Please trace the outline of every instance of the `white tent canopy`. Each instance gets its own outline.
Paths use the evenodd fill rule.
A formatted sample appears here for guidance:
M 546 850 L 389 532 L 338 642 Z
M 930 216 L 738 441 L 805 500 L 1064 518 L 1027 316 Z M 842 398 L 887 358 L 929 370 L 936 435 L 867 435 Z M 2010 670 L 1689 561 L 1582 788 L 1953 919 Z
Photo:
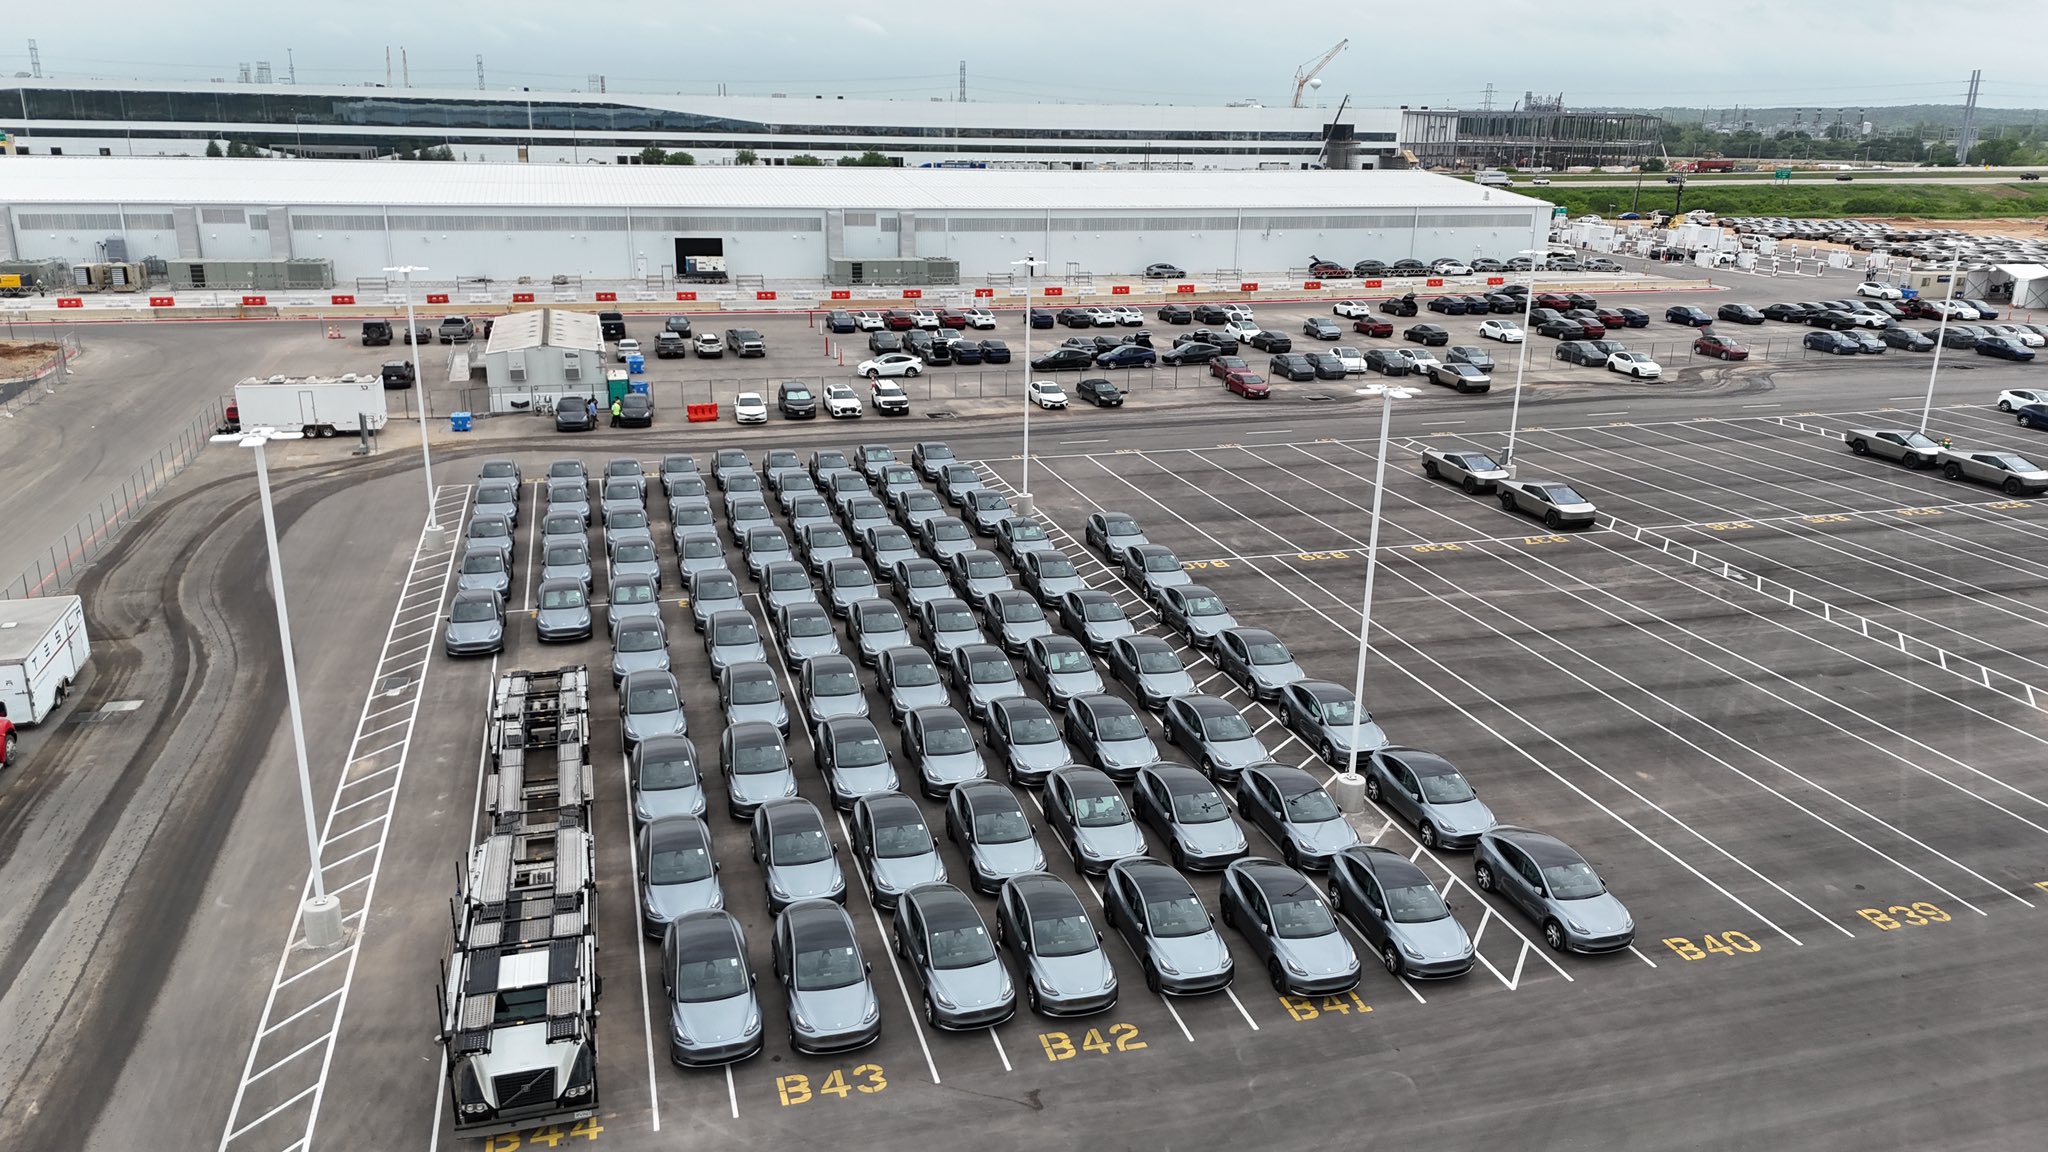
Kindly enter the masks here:
M 2037 264 L 2002 264 L 1994 266 L 1995 272 L 2011 278 L 2013 282 L 2012 307 L 2016 310 L 2048 309 L 2048 266 Z

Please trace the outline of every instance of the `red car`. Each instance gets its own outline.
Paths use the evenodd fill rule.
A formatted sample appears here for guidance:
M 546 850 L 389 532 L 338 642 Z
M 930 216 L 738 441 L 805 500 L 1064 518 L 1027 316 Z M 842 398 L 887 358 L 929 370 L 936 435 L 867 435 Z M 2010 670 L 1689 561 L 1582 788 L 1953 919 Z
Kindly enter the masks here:
M 1214 356 L 1208 362 L 1210 375 L 1227 379 L 1230 373 L 1250 370 L 1247 362 L 1239 356 Z
M 4 708 L 0 708 L 0 768 L 11 767 L 13 763 L 18 739 L 14 726 L 6 716 Z
M 940 327 L 958 330 L 965 330 L 968 326 L 966 316 L 956 310 L 940 309 L 937 313 Z
M 907 331 L 915 327 L 915 320 L 909 312 L 894 310 L 887 310 L 881 315 L 886 329 L 892 331 Z
M 1270 389 L 1262 376 L 1248 370 L 1239 369 L 1227 372 L 1224 377 L 1226 391 L 1251 399 L 1269 399 Z
M 1545 292 L 1537 295 L 1534 301 L 1534 306 L 1540 308 L 1549 308 L 1561 312 L 1570 311 L 1574 306 L 1568 295 L 1554 292 Z
M 1391 338 L 1394 330 L 1390 322 L 1369 316 L 1356 319 L 1353 326 L 1354 331 L 1372 337 Z
M 1318 262 L 1310 266 L 1309 275 L 1314 278 L 1323 279 L 1343 279 L 1350 278 L 1352 272 L 1350 268 L 1330 262 Z
M 1606 335 L 1607 327 L 1604 321 L 1595 311 L 1586 309 L 1574 309 L 1565 313 L 1566 318 L 1577 321 L 1583 329 L 1587 339 L 1602 339 Z
M 1748 359 L 1749 350 L 1746 346 L 1723 338 L 1709 330 L 1693 342 L 1693 350 L 1697 353 L 1728 361 Z
M 1629 326 L 1628 316 L 1612 308 L 1597 308 L 1591 310 L 1605 327 L 1610 330 L 1624 328 Z

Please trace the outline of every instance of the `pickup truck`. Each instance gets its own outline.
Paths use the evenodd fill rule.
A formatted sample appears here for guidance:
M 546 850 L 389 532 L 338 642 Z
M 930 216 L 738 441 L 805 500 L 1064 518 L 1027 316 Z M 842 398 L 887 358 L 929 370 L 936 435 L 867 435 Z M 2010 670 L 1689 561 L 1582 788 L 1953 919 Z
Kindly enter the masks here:
M 766 356 L 765 340 L 759 332 L 750 328 L 726 329 L 725 336 L 726 348 L 743 358 Z
M 2038 495 L 2048 491 L 2048 470 L 2015 452 L 1999 449 L 1975 449 L 1944 447 L 1938 452 L 1936 463 L 1949 480 L 1969 480 L 1998 488 L 2011 497 Z
M 1844 441 L 1856 455 L 1874 455 L 1898 461 L 1911 468 L 1926 468 L 1935 465 L 1941 452 L 1941 445 L 1920 432 L 1903 429 L 1851 429 L 1844 433 Z

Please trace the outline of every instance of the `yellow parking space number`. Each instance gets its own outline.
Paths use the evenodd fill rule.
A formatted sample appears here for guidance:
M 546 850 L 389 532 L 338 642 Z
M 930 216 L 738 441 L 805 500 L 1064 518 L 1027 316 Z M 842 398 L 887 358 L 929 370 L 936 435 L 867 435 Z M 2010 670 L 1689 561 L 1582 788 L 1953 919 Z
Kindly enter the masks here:
M 808 1103 L 820 1096 L 834 1096 L 843 1100 L 855 1093 L 870 1095 L 882 1093 L 888 1085 L 883 1069 L 879 1064 L 865 1063 L 848 1070 L 832 1069 L 814 1089 L 811 1076 L 799 1072 L 777 1077 L 775 1083 L 780 1105 L 786 1107 Z
M 1315 997 L 1280 996 L 1279 1001 L 1295 1022 L 1307 1022 L 1333 1015 L 1366 1015 L 1374 1010 L 1353 990 L 1342 994 L 1323 997 L 1318 1001 Z
M 2032 502 L 2023 500 L 1989 502 L 1984 507 L 2001 510 L 2015 510 L 2033 507 Z
M 1685 937 L 1664 938 L 1662 944 L 1687 961 L 1705 960 L 1710 954 L 1730 957 L 1761 952 L 1763 946 L 1747 934 L 1738 930 L 1728 930 L 1717 935 L 1709 933 L 1697 944 Z
M 1895 510 L 1896 514 L 1905 517 L 1930 517 L 1944 514 L 1944 509 L 1936 507 L 1919 507 L 1917 508 L 1899 508 Z
M 1726 532 L 1754 528 L 1754 523 L 1745 521 L 1732 521 L 1730 522 L 1709 522 L 1703 526 L 1709 530 L 1716 532 Z
M 1183 568 L 1188 570 L 1209 569 L 1221 569 L 1229 567 L 1229 562 L 1225 560 L 1213 560 L 1209 561 L 1183 561 Z
M 1297 554 L 1295 558 L 1300 561 L 1342 560 L 1348 558 L 1348 553 L 1341 551 L 1332 551 L 1330 552 L 1308 552 Z
M 1845 515 L 1830 514 L 1803 517 L 1802 522 L 1809 524 L 1827 524 L 1852 522 L 1853 518 Z
M 595 1117 L 582 1120 L 565 1130 L 559 1124 L 518 1132 L 496 1134 L 486 1138 L 482 1152 L 518 1152 L 522 1149 L 545 1148 L 557 1148 L 566 1138 L 579 1136 L 593 1142 L 604 1130 Z
M 1949 923 L 1952 919 L 1952 915 L 1930 902 L 1920 901 L 1905 905 L 1891 906 L 1883 909 L 1873 908 L 1856 909 L 1857 914 L 1882 931 L 1893 931 L 1905 926 L 1923 927 L 1938 923 Z
M 1438 553 L 1463 551 L 1463 546 L 1457 543 L 1442 543 L 1440 544 L 1426 544 L 1409 546 L 1409 550 L 1414 553 Z
M 1089 1028 L 1077 1043 L 1069 1032 L 1055 1031 L 1040 1034 L 1038 1039 L 1049 1062 L 1058 1062 L 1075 1058 L 1081 1052 L 1103 1054 L 1131 1052 L 1148 1048 L 1148 1043 L 1139 1038 L 1139 1029 L 1134 1025 L 1126 1023 L 1110 1024 L 1106 1029 Z
M 1565 542 L 1567 538 L 1561 535 L 1548 535 L 1546 536 L 1528 536 L 1523 538 L 1522 542 L 1526 545 L 1539 545 Z

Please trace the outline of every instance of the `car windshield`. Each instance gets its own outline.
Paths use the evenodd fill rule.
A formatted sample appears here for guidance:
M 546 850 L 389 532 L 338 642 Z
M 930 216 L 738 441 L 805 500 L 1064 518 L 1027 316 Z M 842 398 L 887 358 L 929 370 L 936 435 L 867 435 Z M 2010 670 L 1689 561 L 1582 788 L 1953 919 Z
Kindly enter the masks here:
M 811 550 L 844 548 L 848 546 L 845 534 L 835 527 L 820 525 L 809 532 L 808 543 Z
M 1907 436 L 1904 441 L 1905 445 L 1918 449 L 1932 449 L 1937 447 L 1934 441 L 1919 433 L 1914 433 Z
M 1020 598 L 1011 598 L 1003 605 L 1002 618 L 1005 623 L 1026 623 L 1044 620 L 1044 613 L 1041 607 L 1032 600 Z
M 876 531 L 873 537 L 873 548 L 880 553 L 891 553 L 909 550 L 912 546 L 907 533 L 898 528 L 887 531 Z M 877 509 L 865 509 L 856 509 L 857 513 L 866 513 L 860 518 L 871 518 L 886 514 Z
M 616 511 L 607 518 L 607 527 L 613 529 L 646 528 L 649 522 L 645 512 L 638 509 Z
M 473 521 L 470 536 L 474 538 L 503 538 L 510 535 L 510 526 L 501 519 L 486 518 Z
M 788 619 L 786 630 L 790 636 L 807 638 L 829 635 L 831 631 L 830 619 L 821 613 L 792 614 Z
M 460 623 L 493 621 L 498 618 L 497 610 L 491 603 L 479 600 L 457 601 L 453 608 L 452 621 Z
M 551 514 L 543 520 L 543 534 L 549 536 L 568 534 L 581 535 L 585 527 L 580 515 L 573 513 Z
M 1393 920 L 1402 923 L 1420 923 L 1445 919 L 1450 913 L 1440 894 L 1429 884 L 1404 887 L 1385 889 L 1388 910 Z
M 993 943 L 984 925 L 977 921 L 964 926 L 938 929 L 932 932 L 930 938 L 931 965 L 938 969 L 954 969 L 970 967 L 990 962 L 995 958 Z
M 548 566 L 569 566 L 587 564 L 587 556 L 583 544 L 569 544 L 550 547 L 547 551 L 544 563 Z
M 970 682 L 977 684 L 993 684 L 1015 680 L 1015 672 L 1013 667 L 1005 657 L 971 661 L 969 672 Z
M 867 767 L 887 763 L 887 750 L 878 736 L 864 736 L 838 742 L 835 747 L 835 758 L 838 765 L 843 768 Z
M 935 629 L 939 632 L 963 632 L 973 630 L 976 625 L 971 611 L 963 608 L 941 611 L 934 614 Z
M 1181 566 L 1177 558 L 1170 553 L 1151 553 L 1145 557 L 1144 570 L 1148 572 L 1160 573 L 1171 572 L 1180 570 Z
M 893 667 L 894 683 L 900 687 L 919 687 L 939 684 L 939 674 L 936 665 L 922 659 L 901 661 Z
M 619 563 L 644 563 L 656 560 L 654 548 L 651 542 L 643 540 L 630 540 L 619 543 L 614 550 L 613 555 L 614 560 Z
M 1247 721 L 1237 713 L 1216 715 L 1206 718 L 1203 725 L 1207 739 L 1218 741 L 1231 741 L 1247 739 L 1252 736 L 1252 731 Z
M 748 551 L 758 554 L 779 554 L 789 551 L 788 540 L 778 531 L 757 531 L 749 535 L 747 542 Z
M 1118 741 L 1143 739 L 1146 735 L 1144 724 L 1138 716 L 1132 713 L 1111 713 L 1098 717 L 1098 734 L 1100 739 L 1107 741 Z
M 772 836 L 769 851 L 769 862 L 779 865 L 798 865 L 822 862 L 830 857 L 830 843 L 822 826 L 775 832 Z
M 799 951 L 795 954 L 793 978 L 795 987 L 803 991 L 826 990 L 850 986 L 863 980 L 865 971 L 857 949 L 850 944 Z
M 852 670 L 836 671 L 829 670 L 816 673 L 813 678 L 813 695 L 822 697 L 839 696 L 855 694 L 860 690 L 857 674 Z
M 1063 578 L 1076 576 L 1076 570 L 1072 562 L 1063 556 L 1056 553 L 1040 553 L 1044 558 L 1038 562 L 1037 573 L 1041 579 Z
M 1223 821 L 1228 818 L 1228 805 L 1217 791 L 1211 788 L 1191 792 L 1175 793 L 1172 797 L 1173 814 L 1177 822 L 1189 824 L 1203 824 Z
M 1337 929 L 1326 905 L 1303 888 L 1303 895 L 1294 898 L 1276 899 L 1272 906 L 1274 931 L 1282 938 L 1308 938 L 1331 934 Z
M 974 817 L 974 836 L 977 842 L 988 844 L 1012 843 L 1027 839 L 1030 834 L 1029 825 L 1021 811 L 1013 809 L 1006 811 L 976 813 Z
M 666 645 L 662 633 L 654 628 L 625 629 L 618 633 L 615 644 L 616 652 L 646 652 L 662 650 Z
M 738 598 L 736 583 L 731 577 L 723 573 L 717 573 L 711 578 L 698 580 L 695 591 L 695 598 L 701 606 L 704 602 Z
M 1548 496 L 1553 504 L 1569 504 L 1586 503 L 1584 498 L 1568 485 L 1550 485 L 1547 489 Z
M 1069 914 L 1033 919 L 1031 925 L 1032 950 L 1038 956 L 1058 957 L 1084 954 L 1097 948 L 1098 944 L 1094 927 L 1085 914 L 1077 908 Z
M 1151 935 L 1164 938 L 1190 936 L 1210 931 L 1210 919 L 1198 898 L 1191 892 L 1184 896 L 1168 899 L 1147 902 L 1145 908 Z
M 543 589 L 541 603 L 542 609 L 566 609 L 583 607 L 585 603 L 585 594 L 579 586 L 569 587 Z
M 516 489 L 508 485 L 492 485 L 478 489 L 475 502 L 480 505 L 499 505 L 517 503 Z
M 709 878 L 713 872 L 709 853 L 700 845 L 685 848 L 655 849 L 649 853 L 647 879 L 651 885 L 664 885 L 697 882 Z
M 1472 800 L 1475 794 L 1466 780 L 1456 772 L 1418 776 L 1417 780 L 1425 801 L 1434 804 L 1451 804 L 1462 803 Z
M 614 604 L 645 604 L 654 602 L 654 590 L 652 584 L 636 581 L 614 583 L 612 590 L 612 599 Z
M 678 1000 L 687 1003 L 705 1003 L 728 999 L 745 993 L 749 986 L 749 974 L 741 957 L 732 954 L 698 958 L 684 957 L 678 963 L 675 995 Z
M 863 632 L 876 633 L 904 631 L 905 625 L 899 612 L 893 605 L 885 604 L 878 607 L 873 607 L 862 613 L 860 619 Z
M 784 568 L 770 574 L 769 585 L 771 591 L 792 591 L 809 586 L 809 580 L 806 574 L 799 568 Z
M 1185 670 L 1180 658 L 1170 650 L 1143 650 L 1137 656 L 1137 664 L 1140 672 L 1146 674 L 1171 674 Z
M 2008 471 L 2019 472 L 2032 472 L 2040 470 L 2039 466 L 2025 458 L 2012 455 L 1994 456 L 1994 462 Z
M 1251 663 L 1258 665 L 1276 665 L 1288 663 L 1291 658 L 1285 645 L 1276 641 L 1269 642 L 1256 642 L 1249 645 Z
M 681 707 L 676 689 L 670 684 L 662 683 L 653 685 L 637 685 L 630 690 L 627 701 L 627 711 L 635 715 L 677 710 Z
M 1319 701 L 1325 723 L 1338 726 L 1349 725 L 1354 722 L 1354 702 L 1349 699 L 1332 701 Z M 1358 718 L 1360 723 L 1370 722 L 1372 716 L 1368 713 Z
M 811 395 L 807 388 L 797 387 L 792 387 L 784 389 L 784 397 L 789 400 L 799 401 L 811 399 Z
M 1083 827 L 1106 827 L 1129 823 L 1131 818 L 1121 795 L 1112 791 L 1106 795 L 1091 797 L 1081 796 L 1074 799 L 1074 816 L 1077 824 Z
M 988 579 L 1005 575 L 1001 561 L 991 557 L 969 559 L 965 565 L 968 578 L 972 580 Z
M 761 675 L 736 680 L 730 689 L 729 698 L 732 703 L 747 705 L 771 703 L 779 699 L 779 689 L 775 680 L 771 676 Z
M 1542 874 L 1554 897 L 1563 900 L 1586 899 L 1600 895 L 1605 892 L 1604 884 L 1589 864 L 1581 861 L 1568 864 L 1543 866 Z
M 924 751 L 933 755 L 952 755 L 972 752 L 974 743 L 972 734 L 966 727 L 943 726 L 924 729 Z
M 1009 532 L 1010 538 L 1014 541 L 1028 541 L 1043 540 L 1047 538 L 1045 530 L 1038 523 L 1027 521 L 1012 521 Z
M 919 588 L 941 587 L 947 584 L 947 579 L 942 569 L 930 564 L 920 564 L 907 568 L 907 582 L 910 587 Z
M 879 858 L 902 858 L 924 855 L 933 851 L 933 841 L 925 824 L 920 821 L 878 825 L 874 830 L 873 843 L 874 855 Z
M 1339 813 L 1331 797 L 1320 788 L 1315 788 L 1285 798 L 1286 815 L 1291 822 L 1306 823 L 1334 820 L 1339 818 Z
M 1091 622 L 1110 622 L 1124 619 L 1122 610 L 1112 599 L 1091 599 L 1083 604 L 1083 615 L 1085 620 Z
M 936 462 L 953 459 L 955 455 L 950 448 L 944 445 L 927 445 L 922 448 L 922 458 L 928 462 Z
M 1225 609 L 1220 599 L 1212 596 L 1188 597 L 1184 602 L 1186 616 L 1196 617 L 1225 614 Z
M 948 519 L 935 522 L 932 531 L 934 539 L 940 541 L 955 541 L 969 538 L 969 532 L 965 525 L 957 521 Z
M 462 571 L 466 574 L 489 574 L 503 571 L 505 566 L 503 553 L 494 549 L 489 551 L 466 555 L 464 559 Z
M 1091 667 L 1090 658 L 1084 650 L 1054 650 L 1044 653 L 1044 663 L 1047 671 L 1057 674 L 1071 673 L 1085 671 Z
M 835 588 L 852 588 L 873 586 L 875 580 L 867 568 L 854 562 L 841 563 L 832 574 L 832 583 Z

